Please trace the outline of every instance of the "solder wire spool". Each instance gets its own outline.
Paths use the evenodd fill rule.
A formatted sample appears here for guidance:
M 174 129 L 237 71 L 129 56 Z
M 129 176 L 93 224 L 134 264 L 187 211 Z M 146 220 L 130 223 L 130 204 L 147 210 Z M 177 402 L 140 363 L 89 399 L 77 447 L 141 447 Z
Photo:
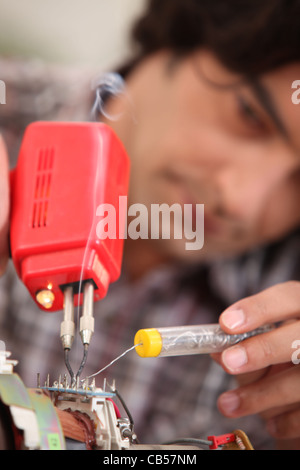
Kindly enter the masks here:
M 158 329 L 152 328 L 150 329 L 142 329 L 137 332 L 134 339 L 134 345 L 136 345 L 135 349 L 137 353 L 140 357 L 156 357 L 160 355 L 162 347 L 163 342 L 162 337 Z
M 152 357 L 159 357 L 176 356 L 200 354 L 208 354 L 220 352 L 233 345 L 253 336 L 270 331 L 275 326 L 271 325 L 263 326 L 247 333 L 232 335 L 226 334 L 221 328 L 219 324 L 208 324 L 206 325 L 183 326 L 142 329 L 137 332 L 134 339 L 135 349 L 138 355 L 143 358 Z

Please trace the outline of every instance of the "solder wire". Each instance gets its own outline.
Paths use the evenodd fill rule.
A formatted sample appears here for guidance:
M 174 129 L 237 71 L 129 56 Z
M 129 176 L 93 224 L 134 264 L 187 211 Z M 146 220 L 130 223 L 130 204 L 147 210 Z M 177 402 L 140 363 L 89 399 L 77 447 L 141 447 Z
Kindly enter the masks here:
M 136 344 L 126 350 L 121 354 L 101 369 L 99 370 L 95 373 L 85 378 L 88 379 L 92 378 L 98 375 L 111 366 L 116 362 L 133 350 L 137 347 L 141 345 L 142 344 Z
M 104 106 L 110 96 L 118 96 L 125 94 L 132 107 L 132 104 L 130 98 L 126 92 L 125 82 L 119 74 L 113 73 L 107 73 L 100 77 L 100 78 L 95 85 L 95 101 L 91 112 L 92 120 L 98 121 L 99 115 L 111 121 L 120 119 L 121 115 L 115 116 L 110 115 L 105 111 Z M 99 134 L 100 144 L 100 150 L 98 154 L 98 160 L 96 172 L 96 177 L 93 179 L 94 183 L 93 193 L 94 191 L 94 214 L 96 214 L 96 191 L 99 191 L 99 186 L 98 182 L 100 173 L 104 168 L 103 141 Z M 84 270 L 90 244 L 95 228 L 95 218 L 94 216 L 84 253 L 80 278 L 79 285 L 79 293 L 81 292 L 84 279 Z M 76 376 L 78 378 L 81 374 L 87 360 L 88 349 L 88 345 L 84 344 L 84 354 Z M 77 316 L 77 321 L 79 321 L 79 316 L 80 308 L 78 295 Z M 103 200 L 104 192 L 103 185 L 100 185 L 102 191 L 101 200 Z M 136 120 L 132 108 L 132 118 L 136 123 Z
M 137 348 L 136 352 L 142 357 L 159 357 L 178 356 L 198 354 L 211 354 L 216 352 L 220 352 L 227 348 L 253 336 L 268 332 L 275 328 L 275 325 L 268 324 L 251 331 L 240 334 L 235 334 L 231 335 L 224 332 L 221 328 L 219 324 L 205 324 L 201 325 L 193 325 L 143 329 L 138 331 L 135 336 L 134 343 L 142 343 L 141 348 Z
M 84 279 L 84 270 L 86 265 L 87 259 L 89 252 L 90 245 L 95 228 L 95 215 L 93 221 L 91 225 L 90 230 L 85 249 L 83 258 L 81 271 L 80 276 L 78 293 L 77 316 L 77 321 L 79 324 L 80 306 L 80 293 L 82 290 Z M 100 133 L 98 133 L 99 139 L 100 147 L 98 152 L 96 170 L 96 177 L 92 179 L 94 180 L 93 193 L 94 194 L 93 201 L 94 206 L 93 210 L 93 214 L 96 215 L 96 193 L 99 189 L 99 179 L 100 171 L 104 169 L 103 150 L 103 140 Z M 82 359 L 78 370 L 75 378 L 81 377 L 80 376 L 87 360 L 88 350 L 88 344 L 84 344 L 84 351 Z M 103 185 L 100 185 L 102 193 L 101 200 L 103 200 L 104 192 Z

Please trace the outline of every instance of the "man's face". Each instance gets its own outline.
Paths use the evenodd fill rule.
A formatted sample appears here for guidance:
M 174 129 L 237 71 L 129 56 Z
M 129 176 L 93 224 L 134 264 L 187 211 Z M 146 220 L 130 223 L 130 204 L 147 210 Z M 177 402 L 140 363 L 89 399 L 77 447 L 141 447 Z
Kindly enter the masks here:
M 290 65 L 261 77 L 257 82 L 249 83 L 225 69 L 211 54 L 201 51 L 168 68 L 170 58 L 166 53 L 151 58 L 134 73 L 128 83 L 128 87 L 134 107 L 135 119 L 125 144 L 132 160 L 132 168 L 130 201 L 147 205 L 149 211 L 153 203 L 204 204 L 205 216 L 204 226 L 205 232 L 204 248 L 199 251 L 185 251 L 185 240 L 161 240 L 158 244 L 165 252 L 179 258 L 198 260 L 224 255 L 234 255 L 279 238 L 297 226 L 300 221 L 300 107 L 291 102 L 293 80 L 300 79 L 300 64 Z

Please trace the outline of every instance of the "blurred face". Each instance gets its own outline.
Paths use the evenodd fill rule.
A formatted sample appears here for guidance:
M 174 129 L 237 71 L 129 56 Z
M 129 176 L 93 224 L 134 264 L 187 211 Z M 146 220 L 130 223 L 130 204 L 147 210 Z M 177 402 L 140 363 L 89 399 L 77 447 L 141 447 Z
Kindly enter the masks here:
M 204 223 L 205 237 L 203 249 L 198 251 L 186 251 L 185 240 L 165 240 L 153 241 L 159 250 L 181 259 L 196 261 L 241 253 L 258 245 L 278 239 L 300 223 L 300 108 L 291 101 L 293 81 L 300 77 L 300 64 L 290 65 L 266 75 L 254 82 L 246 82 L 223 67 L 214 56 L 203 50 L 172 64 L 169 54 L 159 54 L 143 62 L 128 80 L 128 91 L 133 104 L 134 120 L 130 111 L 127 115 L 128 121 L 116 123 L 116 130 L 124 142 L 132 162 L 130 202 L 144 203 L 150 210 L 151 204 L 157 203 L 204 204 L 205 218 Z

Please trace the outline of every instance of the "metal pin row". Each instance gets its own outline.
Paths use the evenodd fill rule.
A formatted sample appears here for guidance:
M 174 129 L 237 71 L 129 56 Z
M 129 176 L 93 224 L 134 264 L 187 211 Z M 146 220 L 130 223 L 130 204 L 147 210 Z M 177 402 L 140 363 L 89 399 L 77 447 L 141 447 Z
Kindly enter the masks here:
M 80 380 L 79 376 L 71 385 L 70 385 L 67 379 L 67 375 L 65 374 L 64 373 L 63 380 L 61 375 L 59 375 L 58 381 L 54 381 L 52 387 L 50 384 L 50 376 L 48 373 L 47 376 L 44 386 L 46 388 L 55 388 L 59 390 L 64 390 L 71 389 L 76 391 L 79 390 L 95 390 L 96 386 L 94 378 L 90 383 L 89 381 L 89 377 L 84 380 Z M 40 380 L 40 373 L 38 373 L 37 376 L 37 387 L 41 389 Z

